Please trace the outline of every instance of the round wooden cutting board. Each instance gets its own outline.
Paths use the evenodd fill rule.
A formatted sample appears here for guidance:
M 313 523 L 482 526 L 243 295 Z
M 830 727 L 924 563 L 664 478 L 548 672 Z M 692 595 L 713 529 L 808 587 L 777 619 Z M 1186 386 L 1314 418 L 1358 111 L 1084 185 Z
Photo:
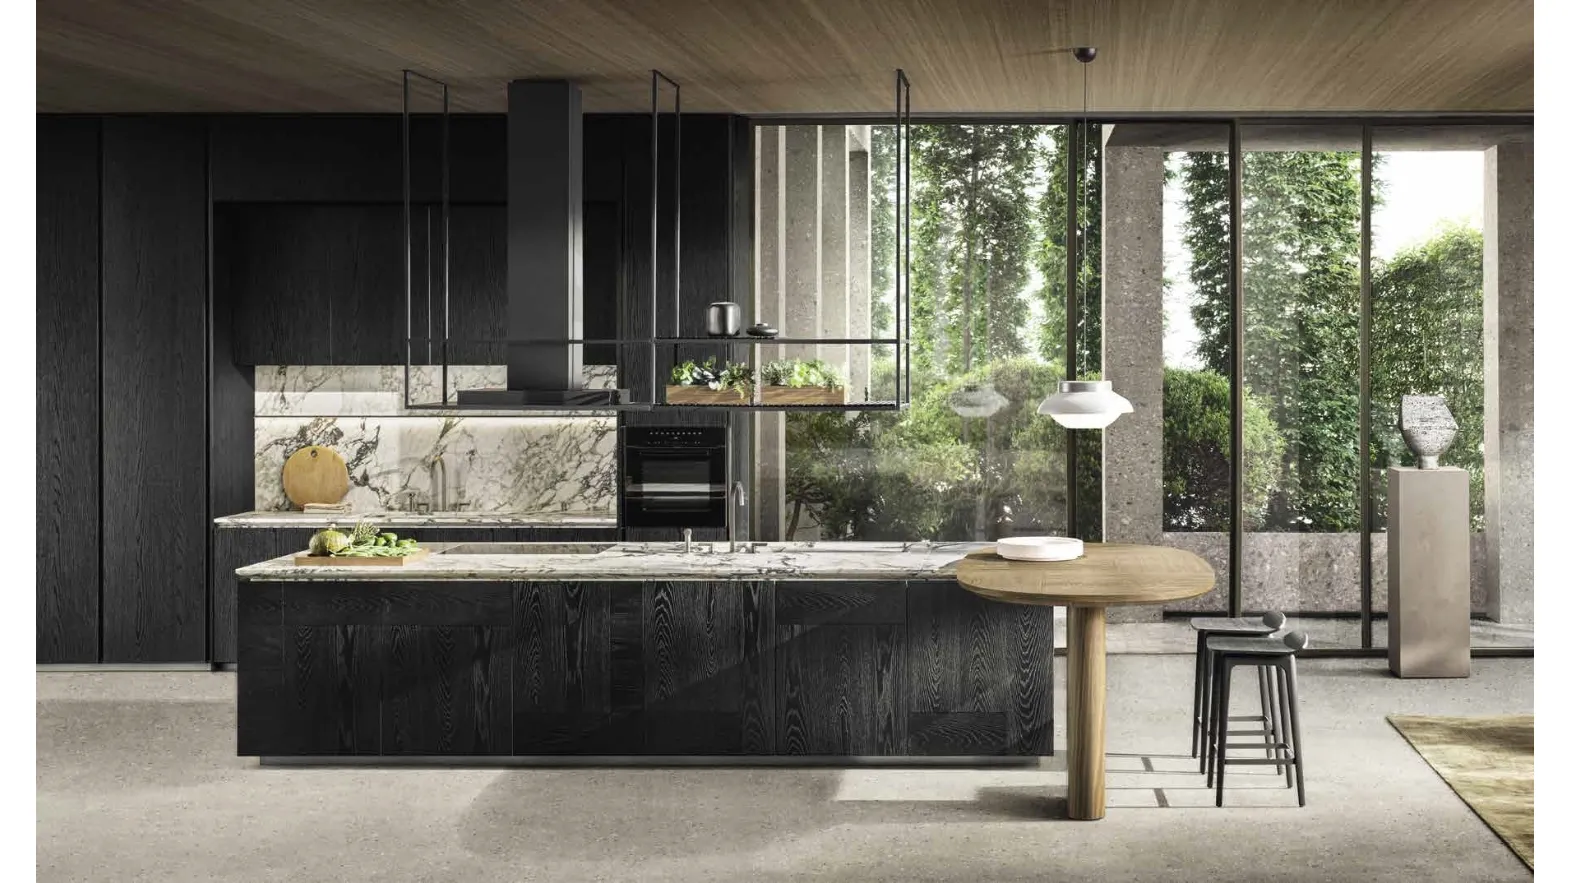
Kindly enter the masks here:
M 288 458 L 282 469 L 282 484 L 288 499 L 302 509 L 307 503 L 332 504 L 340 502 L 349 490 L 349 479 L 345 462 L 339 454 L 329 447 L 312 445 L 299 449 Z

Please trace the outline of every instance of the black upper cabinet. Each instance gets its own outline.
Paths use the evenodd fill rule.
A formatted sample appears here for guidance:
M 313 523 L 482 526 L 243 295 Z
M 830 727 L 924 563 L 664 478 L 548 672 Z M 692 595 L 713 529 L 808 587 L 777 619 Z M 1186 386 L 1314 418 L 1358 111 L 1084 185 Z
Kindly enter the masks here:
M 402 119 L 398 114 L 368 115 L 242 115 L 213 117 L 213 200 L 223 202 L 401 203 L 404 198 Z M 448 119 L 448 198 L 450 202 L 506 202 L 505 118 L 500 115 L 454 115 Z M 439 117 L 415 117 L 410 134 L 412 201 L 440 202 L 442 189 L 441 129 Z
M 208 658 L 206 456 L 208 217 L 205 121 L 191 118 L 108 117 L 103 120 L 101 205 L 102 413 L 102 661 L 107 662 L 198 662 Z
M 403 364 L 405 337 L 441 339 L 440 261 L 427 262 L 427 236 L 440 240 L 440 214 L 434 207 L 414 206 L 410 271 L 415 281 L 412 308 L 406 309 L 402 207 L 395 205 L 230 204 L 214 206 L 217 297 L 225 298 L 233 313 L 234 360 L 238 364 Z M 451 339 L 494 339 L 504 334 L 505 210 L 499 206 L 456 206 L 451 208 L 448 320 Z M 500 345 L 457 344 L 448 357 L 451 364 L 499 364 L 502 352 Z M 425 352 L 417 347 L 415 362 L 425 361 Z M 425 297 L 429 278 L 433 296 Z
M 99 323 L 99 122 L 96 118 L 40 116 L 37 131 L 37 400 L 37 540 L 36 651 L 38 663 L 97 663 L 99 644 Z

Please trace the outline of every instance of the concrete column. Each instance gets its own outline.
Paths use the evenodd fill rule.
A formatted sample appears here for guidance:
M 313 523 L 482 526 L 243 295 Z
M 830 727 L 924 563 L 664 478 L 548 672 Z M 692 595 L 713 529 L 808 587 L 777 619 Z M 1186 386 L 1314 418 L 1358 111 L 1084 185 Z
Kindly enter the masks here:
M 870 126 L 849 127 L 851 133 L 847 180 L 847 336 L 853 338 L 868 338 L 872 336 L 871 319 L 872 291 L 871 267 L 870 180 Z M 871 346 L 850 347 L 848 354 L 848 389 L 853 402 L 865 394 L 870 380 Z
M 783 238 L 784 232 L 784 127 L 760 126 L 755 131 L 756 218 L 754 307 L 752 314 L 779 327 L 785 314 L 784 281 L 785 275 Z M 753 415 L 754 486 L 751 490 L 752 538 L 762 540 L 778 540 L 783 538 L 785 511 L 785 442 L 784 415 L 779 413 L 757 413 Z M 761 361 L 772 347 L 759 347 L 754 350 L 753 359 Z
M 1488 616 L 1513 625 L 1533 625 L 1534 551 L 1534 441 L 1533 142 L 1529 139 L 1491 147 L 1485 154 L 1484 258 L 1485 460 L 1485 593 Z
M 1159 147 L 1109 147 L 1104 150 L 1103 183 L 1103 235 L 1102 374 L 1135 408 L 1103 431 L 1103 529 L 1105 541 L 1160 545 L 1163 531 L 1163 301 L 1162 278 L 1164 151 Z M 1157 621 L 1162 617 L 1159 606 L 1142 606 L 1109 610 L 1112 621 Z
M 821 271 L 820 294 L 821 299 L 820 328 L 824 337 L 841 338 L 848 336 L 848 277 L 847 126 L 821 126 L 821 180 L 820 215 Z M 848 376 L 847 347 L 843 345 L 825 345 L 820 347 L 820 356 L 843 378 Z
M 793 125 L 784 127 L 783 235 L 782 240 L 784 305 L 782 335 L 789 337 L 821 337 L 822 310 L 822 126 Z M 791 345 L 784 347 L 786 357 L 814 359 L 820 355 L 817 345 Z

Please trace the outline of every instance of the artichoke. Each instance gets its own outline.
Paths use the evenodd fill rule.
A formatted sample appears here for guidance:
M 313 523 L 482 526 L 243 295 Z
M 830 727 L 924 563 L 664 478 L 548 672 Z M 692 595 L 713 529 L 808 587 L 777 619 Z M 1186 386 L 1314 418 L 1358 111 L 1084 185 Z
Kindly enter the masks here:
M 341 532 L 330 527 L 313 534 L 309 541 L 308 554 L 315 556 L 324 556 L 337 554 L 350 546 L 350 538 Z

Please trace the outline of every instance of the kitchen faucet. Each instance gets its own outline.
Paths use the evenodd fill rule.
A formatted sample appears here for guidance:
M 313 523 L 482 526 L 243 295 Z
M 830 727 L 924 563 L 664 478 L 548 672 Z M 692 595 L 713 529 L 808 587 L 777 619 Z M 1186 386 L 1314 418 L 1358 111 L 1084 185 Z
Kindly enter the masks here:
M 436 511 L 446 511 L 448 507 L 447 490 L 447 470 L 442 455 L 438 453 L 431 460 L 428 466 L 429 492 L 432 509 Z
M 736 480 L 731 487 L 728 501 L 731 505 L 729 515 L 729 532 L 730 536 L 729 551 L 733 553 L 737 551 L 736 536 L 739 523 L 737 510 L 744 508 L 747 504 L 746 490 L 741 481 Z

